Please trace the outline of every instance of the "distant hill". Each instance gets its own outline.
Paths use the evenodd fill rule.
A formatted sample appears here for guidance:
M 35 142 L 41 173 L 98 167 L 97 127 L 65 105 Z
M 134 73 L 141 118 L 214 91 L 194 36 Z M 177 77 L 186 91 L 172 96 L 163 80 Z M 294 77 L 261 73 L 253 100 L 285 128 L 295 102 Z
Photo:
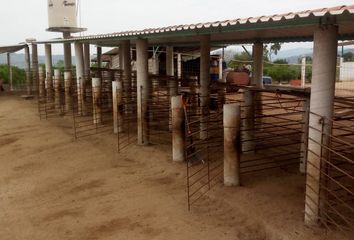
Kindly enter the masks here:
M 20 68 L 24 68 L 25 66 L 25 55 L 21 53 L 13 53 L 15 54 L 11 54 L 11 64 Z M 53 65 L 56 65 L 58 61 L 64 60 L 64 56 L 62 55 L 53 55 L 52 57 Z M 5 54 L 0 54 L 0 64 L 7 64 L 7 55 Z M 45 62 L 45 56 L 38 56 L 39 64 L 44 64 Z M 72 61 L 74 65 L 75 62 L 75 57 L 72 57 Z
M 292 64 L 297 63 L 298 63 L 298 59 L 304 57 L 312 57 L 313 55 L 313 50 L 309 48 L 299 48 L 295 49 L 286 50 L 282 51 L 282 49 L 274 58 L 274 60 L 279 59 L 286 59 L 288 63 Z M 344 53 L 350 52 L 354 53 L 354 48 L 349 48 L 351 49 L 346 49 L 345 48 Z M 340 49 L 338 52 L 339 56 L 341 53 Z

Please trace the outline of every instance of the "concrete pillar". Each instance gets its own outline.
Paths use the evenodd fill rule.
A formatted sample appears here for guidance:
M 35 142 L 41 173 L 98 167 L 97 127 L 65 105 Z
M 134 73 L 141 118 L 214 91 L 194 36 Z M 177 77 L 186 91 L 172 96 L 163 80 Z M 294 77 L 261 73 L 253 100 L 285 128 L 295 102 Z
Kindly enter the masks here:
M 45 84 L 47 95 L 47 99 L 49 102 L 52 101 L 53 97 L 53 87 L 52 68 L 52 49 L 50 44 L 45 44 L 45 61 L 46 75 L 46 79 Z
M 31 77 L 31 72 L 30 55 L 30 51 L 28 46 L 26 46 L 25 49 L 25 64 L 26 82 L 27 94 L 30 95 L 32 94 Z
M 159 58 L 157 54 L 154 54 L 152 58 L 153 69 L 152 74 L 157 75 L 159 75 Z
M 123 70 L 124 54 L 124 48 L 123 50 L 124 46 L 123 45 L 125 44 L 121 43 L 119 46 L 119 69 Z
M 247 153 L 251 153 L 254 152 L 255 148 L 254 134 L 255 130 L 255 120 L 254 99 L 254 93 L 250 90 L 246 90 L 244 93 L 244 105 L 245 103 L 244 110 L 245 114 L 244 125 L 245 130 L 244 133 L 242 146 L 242 150 Z
M 182 55 L 183 54 L 179 53 L 177 55 L 177 75 L 178 79 L 181 79 L 182 77 Z
M 222 80 L 223 78 L 223 58 L 221 55 L 219 58 L 219 80 Z
M 344 59 L 345 58 L 341 57 L 339 59 L 339 81 L 343 81 L 344 79 L 345 70 L 344 65 Z M 343 46 L 341 47 L 343 48 Z M 343 49 L 341 50 L 343 51 Z M 343 57 L 343 54 L 342 55 Z
M 85 80 L 86 82 L 90 80 L 90 65 L 91 61 L 90 54 L 90 44 L 88 43 L 84 43 L 83 46 L 84 50 L 83 54 L 84 60 L 84 72 Z
M 310 104 L 309 135 L 306 184 L 305 211 L 305 225 L 314 225 L 318 224 L 320 213 L 319 209 L 320 205 L 320 192 L 321 170 L 324 164 L 320 157 L 324 155 L 323 150 L 318 143 L 327 144 L 329 139 L 326 134 L 330 134 L 332 130 L 329 121 L 333 116 L 335 88 L 337 51 L 337 45 L 338 28 L 332 24 L 320 27 L 314 31 L 314 46 L 311 95 Z M 320 117 L 324 118 L 325 126 L 322 125 L 323 121 Z M 323 127 L 323 135 L 321 132 Z
M 61 74 L 59 69 L 55 69 L 54 72 L 54 79 L 53 77 L 54 83 L 54 92 L 55 98 L 54 96 L 55 102 L 55 107 L 57 110 L 61 110 L 60 97 L 60 90 Z
M 64 72 L 64 79 L 65 97 L 65 108 L 66 112 L 70 111 L 70 110 L 72 107 L 72 99 L 71 95 L 72 81 L 72 71 L 70 70 Z
M 45 95 L 45 72 L 43 68 L 44 67 L 39 66 L 38 74 L 39 76 L 39 97 L 40 99 L 44 99 Z
M 167 46 L 166 49 L 166 75 L 172 77 L 174 77 L 174 54 L 173 47 L 171 46 Z M 169 81 L 169 85 L 170 97 L 175 96 L 178 94 L 178 82 L 176 79 L 172 78 Z
M 14 90 L 13 87 L 13 76 L 12 72 L 11 59 L 11 53 L 7 53 L 7 59 L 8 71 L 9 77 L 10 91 L 12 92 Z
M 263 44 L 261 43 L 255 43 L 254 42 L 252 55 L 253 59 L 252 79 L 252 85 L 256 85 L 256 87 L 261 88 L 263 88 Z
M 148 116 L 147 118 L 148 110 L 148 99 L 150 94 L 151 88 L 151 84 L 148 77 L 148 43 L 146 39 L 138 39 L 136 43 L 137 57 L 137 105 L 138 127 L 138 144 L 145 145 L 149 144 L 149 134 Z
M 207 137 L 207 119 L 206 115 L 208 115 L 209 111 L 210 89 L 209 91 L 210 79 L 210 36 L 208 35 L 202 35 L 200 41 L 200 51 L 201 55 L 200 60 L 200 98 L 201 116 L 200 123 L 201 121 L 200 128 L 200 138 L 202 139 L 206 139 Z
M 307 58 L 303 57 L 301 63 L 301 87 L 304 87 L 305 86 L 306 76 L 306 59 Z
M 122 103 L 123 91 L 123 85 L 121 81 L 113 81 L 112 84 L 113 104 L 113 116 L 114 132 L 115 134 L 123 131 L 123 118 L 122 107 L 123 101 Z
M 63 44 L 64 52 L 64 72 L 71 71 L 72 71 L 72 58 L 71 47 L 71 43 L 69 42 Z M 70 33 L 63 32 L 63 38 L 65 39 L 70 38 Z
M 223 57 L 221 55 L 219 58 L 219 80 L 217 80 L 221 83 L 224 83 L 224 85 L 223 87 L 221 86 L 218 87 L 218 105 L 219 109 L 223 109 L 222 108 L 225 103 L 225 95 L 227 91 L 226 84 L 226 76 L 224 79 L 223 74 L 222 65 L 223 61 Z
M 125 98 L 127 102 L 126 107 L 126 111 L 130 111 L 132 109 L 129 109 L 128 102 L 130 102 L 132 95 L 132 87 L 131 68 L 131 53 L 130 51 L 131 49 L 129 40 L 125 40 L 121 42 L 122 61 L 123 77 L 123 86 L 124 90 Z
M 31 48 L 32 46 L 32 89 L 36 92 L 38 92 L 39 88 L 39 84 L 38 67 L 38 48 L 37 44 L 33 43 L 32 42 Z
M 303 124 L 302 129 L 301 148 L 301 152 L 300 165 L 299 169 L 300 173 L 305 174 L 306 172 L 306 167 L 308 151 L 308 143 L 309 117 L 310 111 L 309 113 L 310 104 L 310 100 L 309 98 L 305 98 L 303 104 L 303 109 L 302 120 Z
M 171 98 L 172 120 L 172 158 L 174 162 L 184 162 L 185 160 L 185 114 L 182 97 L 180 96 L 172 96 Z
M 93 122 L 96 126 L 97 125 L 102 123 L 102 116 L 101 111 L 102 113 L 101 104 L 101 79 L 99 78 L 92 78 L 92 91 L 93 109 Z
M 77 87 L 78 107 L 78 114 L 81 115 L 86 115 L 85 96 L 85 90 L 86 84 L 84 76 L 84 68 L 83 51 L 83 47 L 82 43 L 75 42 L 74 46 L 75 46 L 76 67 L 76 79 Z
M 240 165 L 241 143 L 241 135 L 240 131 L 241 127 L 241 114 L 240 105 L 236 104 L 225 104 L 223 108 L 223 115 L 224 137 L 224 186 L 240 186 Z
M 97 66 L 98 68 L 102 68 L 102 47 L 97 46 Z
M 174 76 L 174 51 L 172 46 L 167 46 L 166 49 L 166 75 L 169 76 Z

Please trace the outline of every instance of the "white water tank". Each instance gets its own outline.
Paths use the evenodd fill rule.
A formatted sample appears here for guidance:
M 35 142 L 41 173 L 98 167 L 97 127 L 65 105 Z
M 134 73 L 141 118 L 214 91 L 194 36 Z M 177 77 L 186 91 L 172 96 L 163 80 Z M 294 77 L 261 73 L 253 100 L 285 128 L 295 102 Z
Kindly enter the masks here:
M 76 0 L 48 0 L 48 26 L 49 26 L 48 30 L 52 30 L 53 31 L 57 30 L 71 28 L 77 28 L 76 4 Z

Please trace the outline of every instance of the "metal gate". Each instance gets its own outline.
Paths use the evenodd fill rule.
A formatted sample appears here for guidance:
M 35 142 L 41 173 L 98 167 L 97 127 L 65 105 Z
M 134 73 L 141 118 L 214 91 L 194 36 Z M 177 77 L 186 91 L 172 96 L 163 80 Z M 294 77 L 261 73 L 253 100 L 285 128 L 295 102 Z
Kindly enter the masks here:
M 209 112 L 206 116 L 200 108 L 188 108 L 186 111 L 186 144 L 185 153 L 187 165 L 187 187 L 188 209 L 190 210 L 192 205 L 194 204 L 202 197 L 216 184 L 221 181 L 220 177 L 222 176 L 223 168 L 223 158 L 222 154 L 223 142 L 222 112 Z
M 147 114 L 144 116 L 149 130 L 147 132 L 150 145 L 151 144 L 171 144 L 171 116 L 170 97 L 173 90 L 174 86 L 178 86 L 178 80 L 173 77 L 158 75 L 150 75 L 149 80 L 152 84 L 149 90 L 149 94 L 148 99 L 143 99 L 143 94 L 141 97 L 143 101 L 147 104 Z M 173 80 L 174 84 L 170 84 Z
M 83 87 L 76 84 L 75 90 L 72 95 L 73 115 L 73 119 L 74 135 L 75 139 L 78 139 L 98 134 L 113 132 L 112 88 L 112 82 L 115 78 L 115 71 L 108 69 L 100 69 L 92 74 L 100 77 L 101 80 L 98 86 L 92 86 L 92 80 L 87 77 Z
M 45 83 L 44 76 L 40 76 L 42 80 L 39 83 L 37 95 L 38 99 L 38 111 L 40 119 L 44 119 L 55 118 L 66 116 L 72 116 L 72 106 L 71 104 L 72 98 L 71 94 L 75 91 L 72 83 L 76 80 L 72 77 L 70 81 L 65 81 L 62 74 L 58 79 L 54 78 L 52 84 Z
M 136 72 L 133 72 L 131 77 L 132 84 L 130 90 L 128 87 L 121 92 L 116 91 L 116 99 L 118 99 L 118 103 L 115 110 L 117 113 L 117 121 L 115 125 L 118 141 L 117 139 L 117 149 L 118 153 L 121 153 L 137 142 L 137 101 L 136 76 Z
M 300 160 L 306 152 L 300 147 L 303 140 L 302 136 L 304 127 L 304 99 L 302 98 L 289 95 L 274 93 L 266 93 L 258 92 L 253 105 L 242 105 L 242 111 L 243 115 L 242 120 L 241 133 L 242 137 L 241 174 L 243 174 L 275 168 L 281 168 L 300 164 Z M 246 112 L 250 106 L 254 108 L 255 115 L 251 117 L 247 116 Z
M 354 234 L 354 156 L 354 111 L 353 113 L 354 97 L 339 98 L 335 98 L 335 112 L 334 119 L 328 119 L 311 112 L 311 116 L 321 119 L 321 128 L 319 129 L 310 126 L 311 130 L 319 134 L 322 138 L 319 142 L 311 138 L 311 143 L 320 150 L 319 155 L 310 149 L 309 150 L 313 155 L 321 160 L 321 166 L 310 165 L 320 172 L 320 176 L 318 184 L 320 185 L 319 200 L 319 212 L 320 222 L 330 231 L 336 231 L 343 235 L 343 239 L 351 239 Z M 333 128 L 330 134 L 323 130 Z M 308 173 L 308 177 L 314 178 Z

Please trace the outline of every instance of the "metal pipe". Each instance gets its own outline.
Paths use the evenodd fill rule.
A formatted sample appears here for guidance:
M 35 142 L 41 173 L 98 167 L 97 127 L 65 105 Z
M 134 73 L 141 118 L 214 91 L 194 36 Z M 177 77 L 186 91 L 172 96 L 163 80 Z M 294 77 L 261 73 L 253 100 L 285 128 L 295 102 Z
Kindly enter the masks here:
M 225 104 L 223 108 L 223 115 L 224 137 L 224 186 L 240 186 L 240 165 L 241 143 L 241 110 L 239 104 Z
M 184 162 L 185 160 L 185 112 L 183 104 L 183 101 L 181 96 L 172 96 L 171 98 L 172 120 L 172 158 L 174 162 Z

